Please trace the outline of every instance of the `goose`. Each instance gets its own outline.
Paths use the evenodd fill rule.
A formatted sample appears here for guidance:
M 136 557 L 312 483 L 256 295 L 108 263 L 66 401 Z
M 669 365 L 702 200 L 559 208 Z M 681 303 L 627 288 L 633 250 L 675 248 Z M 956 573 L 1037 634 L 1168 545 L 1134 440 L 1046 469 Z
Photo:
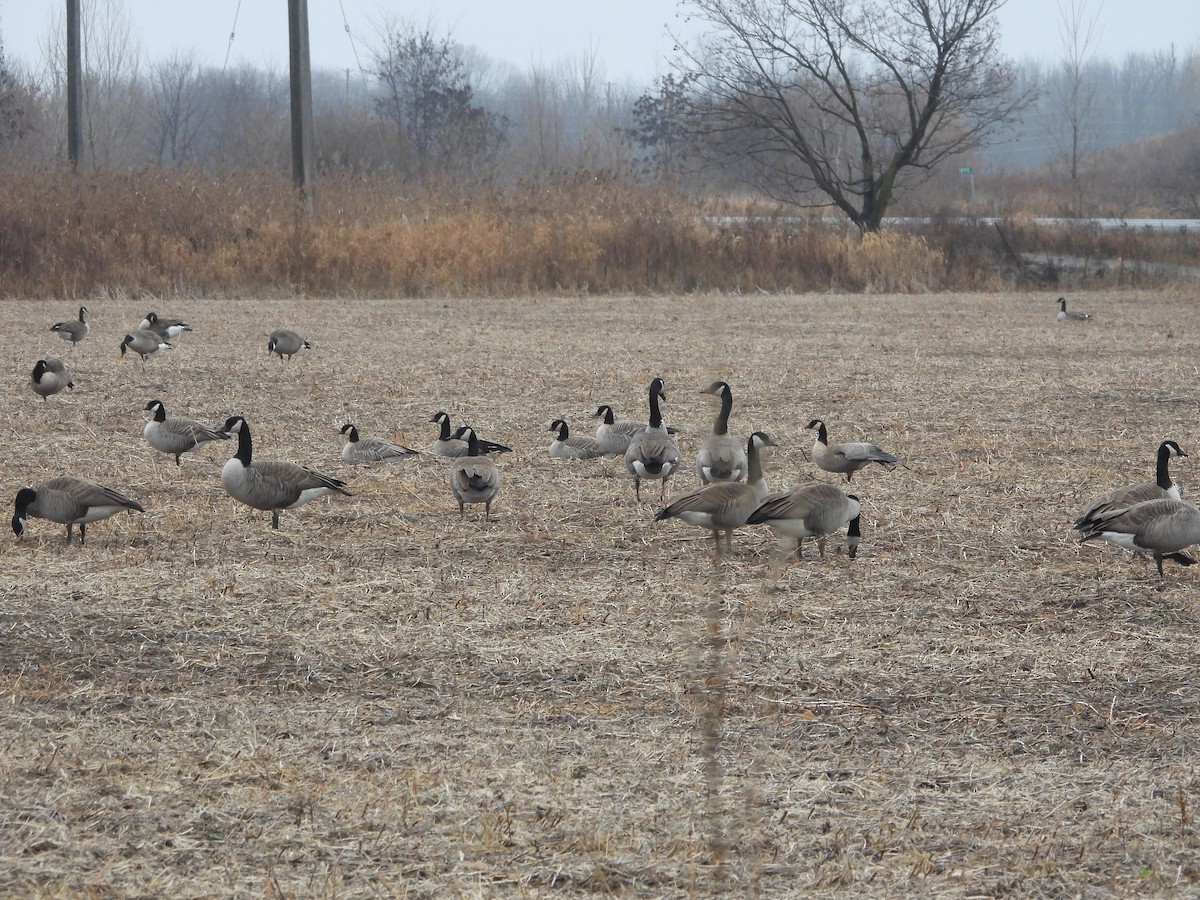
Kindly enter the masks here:
M 252 441 L 250 428 L 243 416 L 231 416 L 221 429 L 226 433 L 238 435 L 238 450 L 224 465 L 221 474 L 221 481 L 228 494 L 236 500 L 255 509 L 270 510 L 272 514 L 272 528 L 278 529 L 280 512 L 284 509 L 293 509 L 319 497 L 336 493 L 348 496 L 353 496 L 343 481 L 325 476 L 305 467 L 286 461 L 256 461 L 252 459 Z
M 468 444 L 461 436 L 465 429 L 460 427 L 453 435 L 451 431 L 449 415 L 444 411 L 438 411 L 429 418 L 428 422 L 438 424 L 439 428 L 439 436 L 435 439 L 430 448 L 431 452 L 436 456 L 448 458 L 455 458 L 468 455 Z M 477 437 L 479 448 L 484 454 L 510 452 L 511 448 L 498 443 L 481 439 Z
M 138 328 L 152 331 L 164 339 L 168 340 L 176 338 L 184 332 L 193 330 L 189 324 L 179 319 L 162 318 L 152 311 L 147 313 L 145 318 L 141 322 Z
M 120 346 L 120 351 L 122 358 L 125 354 L 127 349 L 139 354 L 144 365 L 148 356 L 166 349 L 172 349 L 172 345 L 163 340 L 158 334 L 147 329 L 135 329 L 124 337 Z
M 31 374 L 31 386 L 34 392 L 41 396 L 45 402 L 50 395 L 55 394 L 66 388 L 73 389 L 73 382 L 69 372 L 62 361 L 56 357 L 49 356 L 36 362 Z
M 772 562 L 772 570 L 781 571 L 793 549 L 782 540 L 788 537 L 796 539 L 795 552 L 798 559 L 801 555 L 801 544 L 804 537 L 817 537 L 820 555 L 824 557 L 824 544 L 827 536 L 847 524 L 847 551 L 850 558 L 855 559 L 861 535 L 860 528 L 861 503 L 857 495 L 847 494 L 829 484 L 814 483 L 800 486 L 791 490 L 770 494 L 747 518 L 747 525 L 766 524 L 781 540 L 782 553 Z
M 342 459 L 347 462 L 360 464 L 377 463 L 385 463 L 415 455 L 418 451 L 377 438 L 361 438 L 355 424 L 345 423 L 339 432 L 348 438 L 341 452 Z
M 70 476 L 60 476 L 41 483 L 34 487 L 22 487 L 16 495 L 12 529 L 19 538 L 26 531 L 28 517 L 42 518 L 66 525 L 66 544 L 71 542 L 73 525 L 78 524 L 80 544 L 85 542 L 86 524 L 108 518 L 123 510 L 145 511 L 139 503 L 112 489 L 85 478 Z
M 1113 509 L 1095 516 L 1084 531 L 1081 543 L 1096 539 L 1103 539 L 1141 555 L 1153 554 L 1160 579 L 1164 578 L 1163 559 L 1170 559 L 1186 566 L 1197 562 L 1194 558 L 1182 552 L 1186 547 L 1200 542 L 1200 509 L 1186 501 L 1162 498 L 1135 503 L 1127 507 Z
M 230 435 L 222 430 L 209 427 L 200 422 L 190 418 L 179 416 L 168 417 L 163 403 L 156 399 L 148 401 L 143 410 L 152 414 L 143 429 L 143 437 L 152 448 L 166 454 L 174 455 L 177 467 L 181 465 L 181 454 L 195 449 L 203 443 L 216 440 L 228 440 Z
M 1060 297 L 1056 302 L 1059 306 L 1059 310 L 1056 317 L 1058 321 L 1086 321 L 1091 319 L 1090 314 L 1074 311 L 1068 311 L 1066 308 L 1066 301 L 1065 297 Z
M 548 453 L 551 458 L 563 458 L 587 460 L 603 455 L 599 443 L 595 438 L 585 435 L 571 435 L 566 420 L 556 419 L 549 425 L 549 430 L 558 434 L 549 446 Z
M 1164 440 L 1158 447 L 1156 462 L 1156 481 L 1131 484 L 1121 488 L 1093 502 L 1075 521 L 1073 529 L 1082 532 L 1088 531 L 1097 518 L 1140 502 L 1157 499 L 1181 500 L 1179 487 L 1172 482 L 1169 473 L 1169 460 L 1177 456 L 1188 456 L 1174 440 Z
M 760 450 L 765 447 L 778 445 L 771 436 L 761 431 L 755 431 L 748 440 L 746 450 L 748 473 L 747 482 L 719 482 L 707 485 L 675 500 L 656 514 L 655 521 L 662 521 L 676 516 L 685 522 L 711 531 L 714 541 L 715 559 L 721 559 L 721 532 L 725 531 L 725 550 L 731 551 L 732 530 L 745 524 L 749 515 L 757 509 L 766 497 L 768 491 L 763 475 Z
M 60 337 L 71 342 L 71 350 L 75 344 L 83 340 L 88 336 L 90 329 L 85 317 L 88 309 L 84 306 L 80 306 L 77 320 L 68 320 L 51 325 L 50 330 L 57 333 Z
M 813 458 L 819 468 L 834 473 L 845 474 L 848 484 L 854 473 L 873 462 L 888 466 L 900 463 L 898 458 L 873 444 L 864 442 L 829 444 L 826 424 L 821 419 L 812 419 L 806 429 L 817 429 L 817 435 L 813 448 Z
M 303 349 L 311 349 L 311 343 L 301 337 L 294 331 L 287 329 L 276 329 L 269 334 L 267 346 L 268 354 L 276 353 L 282 362 L 285 356 L 289 360 Z
M 728 434 L 728 421 L 732 408 L 732 394 L 729 385 L 722 381 L 716 381 L 700 392 L 720 398 L 720 408 L 713 425 L 712 432 L 705 438 L 697 455 L 695 467 L 702 483 L 706 485 L 713 482 L 740 481 L 747 475 L 747 454 L 738 440 Z
M 647 423 L 633 420 L 617 420 L 611 405 L 601 404 L 593 416 L 602 420 L 596 431 L 596 439 L 603 455 L 611 457 L 624 454 L 628 447 L 630 440 L 636 435 L 646 430 Z
M 655 377 L 649 387 L 649 412 L 648 428 L 632 438 L 624 456 L 626 469 L 634 479 L 636 499 L 640 503 L 640 483 L 642 479 L 655 479 L 661 481 L 660 500 L 664 499 L 668 480 L 679 466 L 680 455 L 678 446 L 663 424 L 660 409 L 660 400 L 666 400 L 662 378 Z
M 495 464 L 489 457 L 482 455 L 477 436 L 472 428 L 466 426 L 462 435 L 468 446 L 468 453 L 455 459 L 448 472 L 448 481 L 451 491 L 459 506 L 461 518 L 465 516 L 465 505 L 483 503 L 485 507 L 485 520 L 490 519 L 490 504 L 497 494 L 501 483 L 501 475 Z

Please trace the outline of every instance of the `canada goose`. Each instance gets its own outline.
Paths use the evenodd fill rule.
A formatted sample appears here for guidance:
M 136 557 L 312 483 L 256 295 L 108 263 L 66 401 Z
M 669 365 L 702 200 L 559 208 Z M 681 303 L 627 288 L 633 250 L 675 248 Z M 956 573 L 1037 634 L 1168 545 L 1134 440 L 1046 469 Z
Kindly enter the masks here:
M 477 436 L 472 428 L 466 427 L 463 431 L 463 438 L 469 447 L 467 455 L 456 458 L 449 468 L 448 483 L 460 509 L 460 517 L 465 517 L 465 505 L 483 503 L 485 507 L 485 519 L 490 519 L 490 504 L 498 492 L 501 482 L 501 475 L 494 462 L 488 457 L 481 454 Z
M 729 385 L 722 381 L 716 381 L 700 392 L 718 397 L 720 401 L 720 408 L 713 425 L 712 432 L 704 439 L 696 459 L 696 470 L 703 484 L 707 485 L 713 482 L 740 481 L 747 475 L 747 454 L 738 440 L 728 434 L 728 421 L 732 408 L 732 394 Z
M 1159 446 L 1156 459 L 1156 481 L 1131 484 L 1121 488 L 1093 502 L 1074 523 L 1073 529 L 1082 532 L 1089 531 L 1097 518 L 1140 502 L 1157 499 L 1181 500 L 1179 488 L 1172 481 L 1169 474 L 1169 461 L 1174 456 L 1189 456 L 1173 440 L 1164 440 Z
M 612 406 L 602 403 L 592 417 L 603 419 L 596 429 L 596 439 L 603 455 L 611 457 L 624 454 L 628 447 L 630 441 L 635 435 L 645 431 L 647 426 L 645 422 L 630 420 L 616 420 Z
M 791 490 L 770 494 L 747 518 L 747 524 L 766 524 L 777 536 L 796 538 L 795 553 L 800 558 L 802 540 L 806 537 L 817 537 L 820 555 L 824 557 L 825 538 L 848 522 L 848 556 L 852 559 L 856 557 L 858 545 L 861 537 L 860 526 L 861 503 L 857 495 L 848 495 L 830 484 L 814 483 L 803 485 Z M 782 553 L 772 561 L 772 569 L 779 573 L 793 549 L 781 540 Z
M 181 465 L 181 454 L 195 449 L 202 443 L 215 440 L 229 440 L 229 434 L 222 430 L 209 427 L 200 422 L 190 418 L 178 416 L 167 417 L 163 402 L 157 400 L 149 400 L 143 410 L 152 413 L 151 419 L 147 421 L 143 429 L 143 436 L 151 447 L 165 454 L 174 455 L 177 466 Z
M 71 342 L 71 349 L 74 345 L 87 337 L 90 329 L 85 319 L 87 308 L 81 305 L 77 320 L 68 320 L 51 325 L 50 330 L 56 332 L 62 338 Z
M 760 448 L 777 445 L 773 438 L 761 431 L 756 431 L 748 439 L 746 453 L 748 464 L 747 482 L 719 482 L 707 485 L 675 500 L 654 516 L 657 522 L 676 516 L 687 523 L 711 530 L 714 541 L 715 558 L 719 560 L 721 556 L 721 531 L 725 531 L 725 550 L 731 551 L 732 530 L 745 524 L 749 515 L 757 509 L 767 495 L 767 487 L 763 475 Z
M 36 362 L 31 374 L 31 386 L 34 392 L 41 396 L 45 402 L 48 396 L 59 392 L 66 388 L 73 389 L 73 382 L 70 375 L 63 362 L 56 357 L 49 356 Z
M 147 357 L 162 350 L 171 349 L 172 345 L 163 340 L 158 334 L 146 329 L 135 329 L 124 337 L 120 346 L 120 351 L 122 358 L 125 354 L 127 349 L 139 354 L 144 365 Z
M 20 489 L 16 496 L 12 528 L 19 538 L 26 529 L 27 519 L 33 517 L 42 518 L 66 525 L 66 543 L 70 543 L 74 524 L 79 524 L 80 545 L 85 542 L 86 524 L 110 517 L 123 510 L 145 511 L 139 503 L 114 490 L 84 478 L 71 476 L 61 476 L 45 481 L 33 488 L 27 487 Z
M 267 346 L 268 354 L 276 352 L 282 362 L 285 356 L 290 360 L 292 356 L 298 353 L 303 349 L 311 349 L 311 343 L 301 337 L 294 331 L 287 329 L 276 329 L 269 334 Z
M 1197 560 L 1180 551 L 1200 541 L 1200 509 L 1185 501 L 1163 498 L 1136 503 L 1127 507 L 1114 509 L 1096 516 L 1089 524 L 1081 539 L 1081 543 L 1099 538 L 1109 541 L 1139 554 L 1153 554 L 1160 579 L 1164 577 L 1162 560 L 1169 558 L 1185 566 L 1194 564 Z
M 587 435 L 570 435 L 568 423 L 561 419 L 556 419 L 549 425 L 549 430 L 558 434 L 549 446 L 548 453 L 551 458 L 565 458 L 587 460 L 603 455 L 596 439 Z
M 139 328 L 152 331 L 164 339 L 173 339 L 186 331 L 192 331 L 191 325 L 181 320 L 169 318 L 162 318 L 152 311 L 147 313 L 145 317 L 140 324 Z
M 242 416 L 233 416 L 228 419 L 222 429 L 225 433 L 238 434 L 238 450 L 225 464 L 220 475 L 222 483 L 230 497 L 256 509 L 270 510 L 272 514 L 272 527 L 278 529 L 280 510 L 295 508 L 321 496 L 337 493 L 347 496 L 354 496 L 347 488 L 345 482 L 322 475 L 308 468 L 287 461 L 253 461 L 252 456 L 252 442 L 250 428 Z
M 649 386 L 649 417 L 647 429 L 633 437 L 624 455 L 626 469 L 634 479 L 636 499 L 640 502 L 640 482 L 643 478 L 661 480 L 660 500 L 665 498 L 667 482 L 679 465 L 680 454 L 677 444 L 663 425 L 660 409 L 660 400 L 665 400 L 663 379 L 655 377 Z
M 431 452 L 436 456 L 448 458 L 455 458 L 468 455 L 469 451 L 467 442 L 459 436 L 464 432 L 464 428 L 459 429 L 452 435 L 450 425 L 450 419 L 447 413 L 443 411 L 439 411 L 430 417 L 429 422 L 439 424 L 439 436 L 435 439 L 430 448 Z M 484 454 L 510 452 L 511 448 L 498 443 L 481 439 L 476 436 L 480 451 Z
M 1084 321 L 1092 319 L 1090 314 L 1074 311 L 1067 311 L 1065 297 L 1060 297 L 1056 302 L 1059 306 L 1059 310 L 1056 317 L 1058 321 Z
M 342 426 L 340 433 L 347 436 L 347 443 L 342 447 L 341 455 L 344 461 L 357 464 L 384 463 L 416 455 L 418 451 L 377 438 L 361 438 L 355 425 L 348 423 Z
M 887 466 L 898 464 L 899 460 L 893 455 L 884 451 L 874 444 L 864 442 L 829 444 L 826 426 L 822 420 L 814 419 L 805 428 L 810 429 L 817 428 L 817 436 L 813 448 L 813 458 L 819 468 L 831 472 L 846 475 L 846 481 L 850 483 L 853 473 L 873 462 Z

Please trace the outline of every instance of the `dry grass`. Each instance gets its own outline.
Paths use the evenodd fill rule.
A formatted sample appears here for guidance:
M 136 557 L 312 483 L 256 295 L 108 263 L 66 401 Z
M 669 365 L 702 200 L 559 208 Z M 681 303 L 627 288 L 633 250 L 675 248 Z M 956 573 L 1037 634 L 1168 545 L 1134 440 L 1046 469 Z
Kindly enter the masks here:
M 93 299 L 92 336 L 73 353 L 45 329 L 73 312 L 72 303 L 2 305 L 6 491 L 67 470 L 129 490 L 148 510 L 93 525 L 87 546 L 62 547 L 62 527 L 36 519 L 24 540 L 0 542 L 6 597 L 0 616 L 0 894 L 32 896 L 537 896 L 797 895 L 1060 896 L 1193 895 L 1197 890 L 1200 704 L 1196 571 L 1173 568 L 1161 593 L 1152 568 L 1110 548 L 1077 547 L 1069 520 L 1094 495 L 1151 473 L 1155 445 L 1168 434 L 1194 452 L 1198 344 L 1189 297 L 1098 293 L 1085 298 L 1097 321 L 1079 328 L 1056 325 L 1051 293 L 989 296 L 718 296 L 490 301 L 151 301 L 160 313 L 187 315 L 196 331 L 147 367 L 115 358 L 119 338 L 150 304 Z M 718 376 L 735 387 L 734 429 L 765 428 L 784 442 L 768 464 L 775 486 L 824 475 L 803 458 L 809 417 L 824 417 L 835 439 L 870 438 L 912 467 L 859 474 L 866 541 L 858 559 L 806 557 L 775 586 L 765 576 L 770 536 L 750 529 L 735 534 L 735 556 L 714 571 L 705 534 L 675 521 L 656 525 L 619 465 L 548 460 L 551 418 L 586 427 L 598 401 L 640 418 L 651 376 L 667 378 L 670 417 L 689 460 L 716 410 L 697 390 Z M 181 471 L 141 442 L 141 408 L 148 399 L 214 422 L 241 412 L 252 424 L 258 455 L 300 461 L 351 481 L 356 498 L 284 512 L 281 530 L 225 496 L 217 480 L 225 445 L 186 457 Z M 490 526 L 476 508 L 461 522 L 434 457 L 374 470 L 350 470 L 338 457 L 341 423 L 425 447 L 437 408 L 514 447 Z M 42 353 L 61 353 L 74 368 L 76 391 L 43 403 L 26 386 L 27 372 Z M 265 332 L 294 326 L 316 345 L 289 364 L 265 357 Z M 1186 494 L 1194 480 L 1186 459 L 1177 469 Z

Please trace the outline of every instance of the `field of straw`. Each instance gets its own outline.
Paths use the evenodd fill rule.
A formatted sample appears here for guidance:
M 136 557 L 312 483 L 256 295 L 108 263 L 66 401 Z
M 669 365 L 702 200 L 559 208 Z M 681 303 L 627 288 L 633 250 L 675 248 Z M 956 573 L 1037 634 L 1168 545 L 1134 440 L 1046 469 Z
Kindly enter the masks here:
M 92 335 L 74 350 L 47 330 L 79 304 L 9 301 L 0 306 L 5 503 L 23 486 L 63 472 L 88 476 L 133 495 L 146 510 L 89 525 L 87 545 L 64 546 L 64 526 L 34 518 L 24 538 L 0 540 L 0 893 L 9 896 L 795 896 L 1184 896 L 1200 892 L 1200 700 L 1197 571 L 1169 564 L 1163 590 L 1152 565 L 1107 545 L 1078 547 L 1069 524 L 1086 502 L 1126 482 L 1152 479 L 1155 448 L 1167 436 L 1200 455 L 1197 376 L 1200 340 L 1191 299 L 1177 293 L 1072 296 L 1093 322 L 1057 324 L 1053 294 L 899 296 L 705 296 L 386 301 L 88 300 Z M 823 560 L 812 547 L 775 582 L 766 569 L 776 543 L 761 527 L 735 532 L 733 555 L 714 567 L 708 534 L 678 521 L 655 523 L 656 487 L 638 505 L 621 462 L 549 460 L 547 424 L 557 416 L 590 433 L 597 403 L 643 419 L 648 383 L 661 374 L 688 470 L 669 485 L 674 496 L 698 486 L 689 464 L 717 409 L 699 390 L 718 377 L 734 388 L 733 431 L 768 430 L 780 443 L 766 463 L 771 487 L 835 478 L 811 464 L 809 418 L 823 417 L 833 440 L 870 440 L 898 455 L 907 467 L 858 473 L 865 542 L 853 561 L 835 536 Z M 347 480 L 355 495 L 283 512 L 280 530 L 224 493 L 218 475 L 233 446 L 212 443 L 176 465 L 142 440 L 143 406 L 152 399 L 213 424 L 244 414 L 259 458 L 291 460 Z M 445 482 L 446 462 L 428 455 L 378 469 L 343 464 L 339 426 L 427 449 L 438 409 L 515 449 L 500 460 L 504 481 L 489 524 L 476 506 L 461 519 Z M 146 364 L 116 355 L 121 336 L 149 310 L 188 318 L 195 331 Z M 44 402 L 28 388 L 33 362 L 51 352 L 68 361 L 76 387 Z M 315 345 L 288 363 L 265 355 L 267 331 L 293 326 Z M 1172 472 L 1194 497 L 1191 459 Z

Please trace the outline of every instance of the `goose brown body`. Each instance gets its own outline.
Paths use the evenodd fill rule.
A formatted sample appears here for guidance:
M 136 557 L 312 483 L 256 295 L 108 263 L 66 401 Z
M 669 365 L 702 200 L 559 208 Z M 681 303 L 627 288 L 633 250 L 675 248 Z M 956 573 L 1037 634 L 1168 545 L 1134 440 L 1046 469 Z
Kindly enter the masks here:
M 66 525 L 66 543 L 70 544 L 73 526 L 78 525 L 81 546 L 85 541 L 87 524 L 108 518 L 124 510 L 143 512 L 143 507 L 136 501 L 115 490 L 88 479 L 74 476 L 60 476 L 43 482 L 33 487 L 22 488 L 16 495 L 12 529 L 19 538 L 25 532 L 28 518 L 41 518 Z

